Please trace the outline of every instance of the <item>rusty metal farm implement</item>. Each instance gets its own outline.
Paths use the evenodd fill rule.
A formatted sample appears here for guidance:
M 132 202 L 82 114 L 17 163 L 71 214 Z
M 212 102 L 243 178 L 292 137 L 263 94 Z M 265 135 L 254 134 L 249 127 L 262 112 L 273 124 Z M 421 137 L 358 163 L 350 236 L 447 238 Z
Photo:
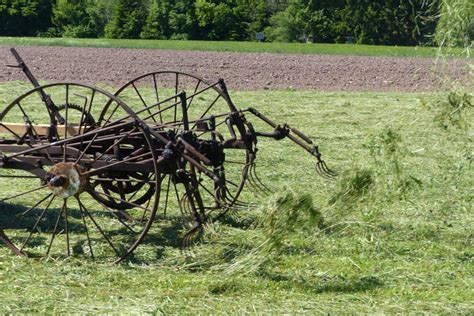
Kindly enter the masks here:
M 98 261 L 119 262 L 132 253 L 138 245 L 153 246 L 145 237 L 154 222 L 157 228 L 150 239 L 159 242 L 169 233 L 169 227 L 160 227 L 161 220 L 167 216 L 176 219 L 175 233 L 184 226 L 183 244 L 187 244 L 201 232 L 205 223 L 216 220 L 230 210 L 244 204 L 238 200 L 246 183 L 255 191 L 266 190 L 254 171 L 258 138 L 290 139 L 316 158 L 316 170 L 324 176 L 334 176 L 322 159 L 317 148 L 307 136 L 286 124 L 278 125 L 253 108 L 239 109 L 233 104 L 223 79 L 212 83 L 189 74 L 171 71 L 151 72 L 130 81 L 113 94 L 91 85 L 69 82 L 40 85 L 16 51 L 12 49 L 12 53 L 19 64 L 13 66 L 21 69 L 33 85 L 33 89 L 18 97 L 0 112 L 0 238 L 15 254 L 36 257 L 62 258 L 68 256 L 87 256 Z M 247 113 L 256 116 L 270 127 L 268 132 L 257 132 L 247 118 Z

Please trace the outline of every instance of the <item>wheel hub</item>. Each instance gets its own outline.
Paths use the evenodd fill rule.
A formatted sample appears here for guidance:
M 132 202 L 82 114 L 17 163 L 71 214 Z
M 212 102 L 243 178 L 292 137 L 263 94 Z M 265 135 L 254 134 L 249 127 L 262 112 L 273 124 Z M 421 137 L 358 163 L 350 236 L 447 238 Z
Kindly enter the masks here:
M 82 167 L 73 163 L 65 163 L 61 162 L 54 165 L 48 172 L 46 178 L 46 182 L 48 187 L 53 193 L 55 195 L 62 198 L 67 198 L 82 193 L 83 190 L 87 182 L 87 177 L 81 175 L 84 171 Z

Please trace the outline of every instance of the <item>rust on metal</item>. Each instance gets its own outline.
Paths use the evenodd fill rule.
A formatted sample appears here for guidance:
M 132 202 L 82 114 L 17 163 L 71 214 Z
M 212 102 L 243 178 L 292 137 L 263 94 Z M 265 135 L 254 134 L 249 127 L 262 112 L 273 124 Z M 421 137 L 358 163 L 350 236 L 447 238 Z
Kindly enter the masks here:
M 258 140 L 264 138 L 276 140 L 288 139 L 315 158 L 316 172 L 329 179 L 337 175 L 325 164 L 317 145 L 302 132 L 286 124 L 278 124 L 253 108 L 239 109 L 232 100 L 224 80 L 209 82 L 196 76 L 180 72 L 164 71 L 151 72 L 127 82 L 114 94 L 87 84 L 68 82 L 40 85 L 18 53 L 11 49 L 19 67 L 33 85 L 33 89 L 18 97 L 0 112 L 0 176 L 15 180 L 33 178 L 27 191 L 0 198 L 0 204 L 16 200 L 32 206 L 17 216 L 16 221 L 29 216 L 25 222 L 32 223 L 22 241 L 12 241 L 7 235 L 15 229 L 0 221 L 0 240 L 16 254 L 24 254 L 36 250 L 33 240 L 37 233 L 49 234 L 49 242 L 40 255 L 52 257 L 55 244 L 64 239 L 65 254 L 84 253 L 97 260 L 101 249 L 112 262 L 119 262 L 131 254 L 144 239 L 155 219 L 159 209 L 165 217 L 171 207 L 178 208 L 187 223 L 187 231 L 183 238 L 183 247 L 187 246 L 201 234 L 205 224 L 218 219 L 228 212 L 247 205 L 239 199 L 245 187 L 250 186 L 254 192 L 267 193 L 269 189 L 258 176 L 256 164 Z M 31 100 L 37 97 L 44 106 L 46 121 L 37 122 L 27 109 L 32 106 Z M 80 231 L 84 239 L 80 247 L 70 243 L 78 223 L 72 224 L 74 217 L 82 222 Z M 46 232 L 41 228 L 50 212 L 55 215 Z M 253 117 L 268 129 L 257 130 L 250 121 Z M 11 117 L 23 116 L 22 122 L 12 122 Z M 97 204 L 92 211 L 87 195 Z M 54 200 L 62 201 L 60 207 L 52 208 Z M 115 220 L 122 229 L 117 230 L 110 222 Z M 71 205 L 77 203 L 76 212 L 73 217 Z M 96 209 L 103 209 L 110 219 L 101 213 Z M 145 96 L 148 90 L 152 96 L 151 100 Z M 143 82 L 149 82 L 146 91 Z M 37 194 L 46 190 L 46 196 Z M 81 102 L 74 104 L 72 97 Z M 92 231 L 97 234 L 91 238 Z M 176 204 L 169 202 L 173 198 Z

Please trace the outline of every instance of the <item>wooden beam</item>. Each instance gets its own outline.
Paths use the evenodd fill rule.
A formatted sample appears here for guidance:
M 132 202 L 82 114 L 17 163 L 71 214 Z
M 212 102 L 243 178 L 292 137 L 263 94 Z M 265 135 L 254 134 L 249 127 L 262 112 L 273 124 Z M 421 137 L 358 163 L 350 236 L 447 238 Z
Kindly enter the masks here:
M 12 123 L 0 122 L 0 133 L 9 133 L 13 132 L 21 136 L 26 133 L 28 125 L 25 123 Z M 43 136 L 47 135 L 48 130 L 50 126 L 46 124 L 32 124 L 33 127 L 37 134 Z M 75 125 L 68 125 L 67 128 L 69 136 L 77 135 L 83 132 L 88 127 L 86 126 L 81 127 L 81 131 L 79 131 L 79 126 Z M 60 136 L 65 134 L 65 125 L 57 125 L 57 130 Z

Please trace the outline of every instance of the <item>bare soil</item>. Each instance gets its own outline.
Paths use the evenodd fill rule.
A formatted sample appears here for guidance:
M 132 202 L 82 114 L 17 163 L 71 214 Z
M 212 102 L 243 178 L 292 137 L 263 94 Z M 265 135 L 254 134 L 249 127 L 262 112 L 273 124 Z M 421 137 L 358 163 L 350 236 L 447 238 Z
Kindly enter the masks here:
M 138 76 L 149 72 L 161 70 L 173 70 L 191 73 L 210 80 L 224 78 L 230 90 L 294 89 L 332 91 L 397 91 L 408 92 L 441 90 L 449 88 L 444 83 L 455 79 L 467 84 L 469 80 L 468 61 L 459 59 L 450 60 L 446 63 L 427 58 L 362 57 L 350 56 L 333 56 L 238 53 L 155 50 L 139 49 L 53 47 L 20 46 L 16 48 L 38 79 L 51 82 L 60 81 L 75 81 L 92 84 L 103 83 L 110 84 L 117 87 Z M 9 47 L 0 45 L 0 82 L 16 80 L 25 80 L 23 73 L 17 69 L 4 67 L 7 64 L 17 64 L 9 51 Z

